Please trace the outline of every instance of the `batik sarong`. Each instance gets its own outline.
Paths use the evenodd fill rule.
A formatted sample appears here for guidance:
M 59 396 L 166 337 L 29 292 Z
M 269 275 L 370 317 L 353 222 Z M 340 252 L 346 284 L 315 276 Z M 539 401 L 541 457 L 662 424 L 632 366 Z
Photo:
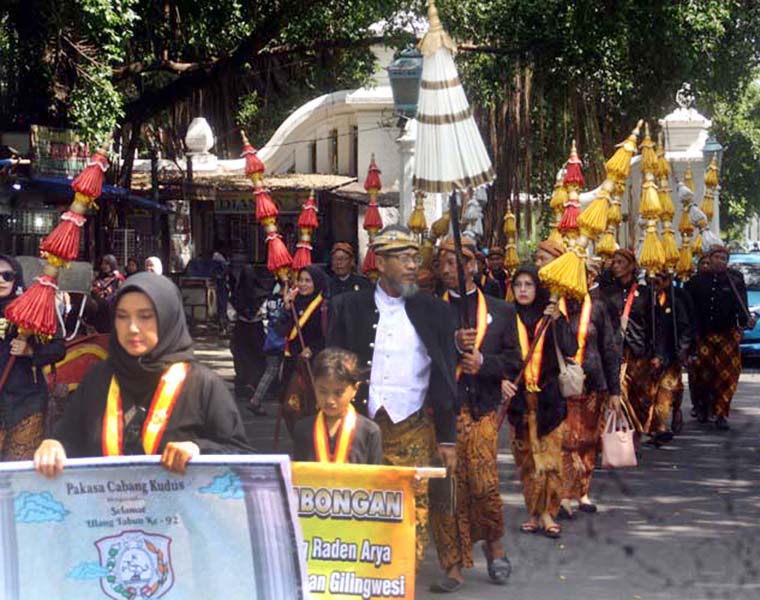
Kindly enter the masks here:
M 592 392 L 584 395 L 567 399 L 568 414 L 564 424 L 564 433 L 562 447 L 562 455 L 563 469 L 562 473 L 563 491 L 562 498 L 579 500 L 588 493 L 600 445 L 601 434 L 605 425 L 603 417 L 608 397 L 606 393 Z
M 729 415 L 731 402 L 737 386 L 741 372 L 741 364 L 740 343 L 742 336 L 741 330 L 737 328 L 725 333 L 715 333 L 700 337 L 698 341 L 696 363 L 693 371 L 695 387 L 700 390 L 700 394 L 709 409 L 715 416 L 727 418 Z

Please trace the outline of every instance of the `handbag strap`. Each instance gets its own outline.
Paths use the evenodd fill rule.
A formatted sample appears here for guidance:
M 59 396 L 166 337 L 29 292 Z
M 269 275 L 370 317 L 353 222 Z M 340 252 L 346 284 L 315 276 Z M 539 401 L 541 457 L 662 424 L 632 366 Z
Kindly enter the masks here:
M 566 360 L 561 351 L 558 344 L 557 339 L 556 332 L 555 323 L 553 320 L 552 325 L 552 332 L 553 342 L 555 349 L 557 357 L 560 373 L 563 374 L 567 371 L 567 365 Z

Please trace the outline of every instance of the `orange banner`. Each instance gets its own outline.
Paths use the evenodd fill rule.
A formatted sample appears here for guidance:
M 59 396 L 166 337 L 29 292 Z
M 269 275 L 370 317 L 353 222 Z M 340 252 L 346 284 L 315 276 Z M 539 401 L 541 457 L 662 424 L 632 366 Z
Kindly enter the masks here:
M 414 479 L 416 468 L 300 462 L 292 464 L 293 483 L 297 499 L 297 512 L 302 526 L 309 577 L 309 586 L 312 598 L 363 600 L 389 598 L 414 599 L 415 564 Z

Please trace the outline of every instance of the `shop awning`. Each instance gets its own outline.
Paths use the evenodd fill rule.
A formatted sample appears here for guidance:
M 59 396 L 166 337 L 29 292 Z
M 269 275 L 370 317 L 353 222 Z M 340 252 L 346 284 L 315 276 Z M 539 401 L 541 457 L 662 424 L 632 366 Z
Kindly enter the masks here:
M 73 198 L 73 192 L 70 179 L 45 176 L 34 176 L 30 178 L 18 178 L 14 183 L 14 189 L 21 191 L 25 189 L 31 189 L 43 191 L 58 195 L 66 199 Z M 104 185 L 101 198 L 113 200 L 120 202 L 125 202 L 137 207 L 155 211 L 169 213 L 174 212 L 169 206 L 138 195 L 132 194 L 127 189 L 110 185 Z

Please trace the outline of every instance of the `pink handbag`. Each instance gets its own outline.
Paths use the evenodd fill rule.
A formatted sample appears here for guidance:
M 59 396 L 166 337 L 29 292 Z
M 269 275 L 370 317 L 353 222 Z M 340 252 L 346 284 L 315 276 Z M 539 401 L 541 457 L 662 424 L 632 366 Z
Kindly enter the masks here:
M 634 432 L 623 415 L 618 423 L 615 411 L 609 411 L 606 420 L 606 424 L 601 438 L 602 446 L 602 467 L 607 468 L 637 467 L 637 462 L 633 438 Z

